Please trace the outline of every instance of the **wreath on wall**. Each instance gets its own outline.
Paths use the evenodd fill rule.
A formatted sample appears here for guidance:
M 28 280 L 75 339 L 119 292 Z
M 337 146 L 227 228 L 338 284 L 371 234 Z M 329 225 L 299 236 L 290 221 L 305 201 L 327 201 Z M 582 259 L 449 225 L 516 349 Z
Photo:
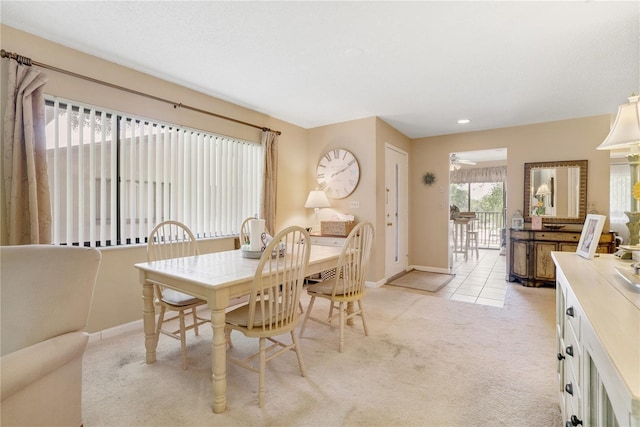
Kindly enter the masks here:
M 436 182 L 436 178 L 435 174 L 431 172 L 428 172 L 423 175 L 422 180 L 423 184 L 427 186 L 431 186 L 432 185 Z

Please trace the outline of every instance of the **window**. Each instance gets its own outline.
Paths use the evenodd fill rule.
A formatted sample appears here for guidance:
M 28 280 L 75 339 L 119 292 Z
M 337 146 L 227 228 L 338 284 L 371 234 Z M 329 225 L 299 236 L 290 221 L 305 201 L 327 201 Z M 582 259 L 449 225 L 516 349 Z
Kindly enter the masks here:
M 624 213 L 634 208 L 631 204 L 632 199 L 631 192 L 631 177 L 630 168 L 628 163 L 619 163 L 625 159 L 612 159 L 610 166 L 610 223 L 611 229 L 624 239 L 625 242 L 629 243 L 629 231 L 626 225 L 629 219 Z
M 262 182 L 262 147 L 258 143 L 243 141 L 85 105 L 48 96 L 46 104 L 46 123 L 47 153 L 53 224 L 53 244 L 104 246 L 144 243 L 151 229 L 159 222 L 170 219 L 184 222 L 198 238 L 237 235 L 242 219 L 258 214 Z

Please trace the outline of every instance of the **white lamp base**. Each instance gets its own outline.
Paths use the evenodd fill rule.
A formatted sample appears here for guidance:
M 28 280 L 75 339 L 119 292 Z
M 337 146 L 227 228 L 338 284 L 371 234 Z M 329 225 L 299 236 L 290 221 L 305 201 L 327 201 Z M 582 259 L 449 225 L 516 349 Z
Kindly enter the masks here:
M 624 211 L 625 215 L 629 218 L 629 221 L 625 224 L 629 230 L 630 236 L 630 245 L 633 246 L 637 245 L 640 241 L 640 211 L 630 212 Z

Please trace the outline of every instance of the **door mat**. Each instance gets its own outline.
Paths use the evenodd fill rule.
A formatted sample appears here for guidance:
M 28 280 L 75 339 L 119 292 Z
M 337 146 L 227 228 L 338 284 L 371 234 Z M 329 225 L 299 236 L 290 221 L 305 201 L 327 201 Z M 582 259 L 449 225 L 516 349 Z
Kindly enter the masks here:
M 411 270 L 411 271 L 399 277 L 393 279 L 386 284 L 389 285 L 431 292 L 437 292 L 449 283 L 455 276 L 454 274 L 435 273 L 415 270 Z

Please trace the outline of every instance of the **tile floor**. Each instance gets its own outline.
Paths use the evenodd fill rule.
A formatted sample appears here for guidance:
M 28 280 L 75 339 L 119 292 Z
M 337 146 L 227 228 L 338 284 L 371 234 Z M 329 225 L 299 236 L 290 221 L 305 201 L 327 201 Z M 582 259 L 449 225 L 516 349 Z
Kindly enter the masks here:
M 454 256 L 453 268 L 452 272 L 457 276 L 437 293 L 437 296 L 459 301 L 500 307 L 504 307 L 504 301 L 510 285 L 506 278 L 506 257 L 500 255 L 500 250 L 480 249 L 478 257 L 470 255 L 466 262 L 463 255 Z

